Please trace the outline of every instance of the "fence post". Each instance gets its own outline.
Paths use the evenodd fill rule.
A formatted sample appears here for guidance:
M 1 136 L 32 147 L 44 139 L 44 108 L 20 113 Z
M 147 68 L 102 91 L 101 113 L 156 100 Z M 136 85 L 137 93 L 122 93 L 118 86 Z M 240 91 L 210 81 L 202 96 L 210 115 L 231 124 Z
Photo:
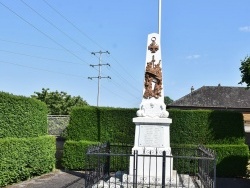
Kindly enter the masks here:
M 165 173 L 166 169 L 166 151 L 163 151 L 162 160 L 162 188 L 166 187 L 165 186 L 165 181 L 166 171 Z
M 214 159 L 214 174 L 213 185 L 214 183 L 213 187 L 216 188 L 216 168 L 217 158 L 215 154 Z
M 137 174 L 138 160 L 138 151 L 136 150 L 134 150 L 133 155 L 133 188 L 137 188 Z
M 104 175 L 106 175 L 107 174 L 109 178 L 110 172 L 110 151 L 111 153 L 110 148 L 110 142 L 107 142 L 106 153 L 108 153 L 107 157 L 106 158 L 104 171 Z

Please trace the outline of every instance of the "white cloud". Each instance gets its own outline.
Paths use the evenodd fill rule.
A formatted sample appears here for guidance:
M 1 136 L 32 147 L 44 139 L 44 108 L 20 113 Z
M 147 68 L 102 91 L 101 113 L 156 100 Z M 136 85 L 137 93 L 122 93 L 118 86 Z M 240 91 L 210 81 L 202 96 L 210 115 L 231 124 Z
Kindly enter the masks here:
M 187 59 L 197 59 L 201 57 L 201 55 L 196 54 L 194 55 L 190 55 L 185 58 Z
M 250 32 L 250 26 L 243 26 L 245 27 L 241 27 L 240 26 L 239 31 L 246 32 Z

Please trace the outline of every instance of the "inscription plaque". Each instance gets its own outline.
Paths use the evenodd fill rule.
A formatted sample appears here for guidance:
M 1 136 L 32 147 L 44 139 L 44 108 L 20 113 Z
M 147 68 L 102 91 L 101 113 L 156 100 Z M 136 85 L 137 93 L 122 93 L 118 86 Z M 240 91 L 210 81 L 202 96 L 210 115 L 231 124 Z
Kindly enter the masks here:
M 164 128 L 163 126 L 141 125 L 140 127 L 139 144 L 140 147 L 163 147 L 164 145 Z

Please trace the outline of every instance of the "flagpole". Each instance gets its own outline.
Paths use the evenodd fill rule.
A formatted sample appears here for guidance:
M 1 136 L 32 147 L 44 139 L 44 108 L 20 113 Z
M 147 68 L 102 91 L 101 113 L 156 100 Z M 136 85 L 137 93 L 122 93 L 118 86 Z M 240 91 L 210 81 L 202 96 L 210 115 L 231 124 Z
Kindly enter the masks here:
M 158 14 L 158 33 L 161 39 L 161 10 L 162 2 L 161 1 L 163 0 L 159 0 Z

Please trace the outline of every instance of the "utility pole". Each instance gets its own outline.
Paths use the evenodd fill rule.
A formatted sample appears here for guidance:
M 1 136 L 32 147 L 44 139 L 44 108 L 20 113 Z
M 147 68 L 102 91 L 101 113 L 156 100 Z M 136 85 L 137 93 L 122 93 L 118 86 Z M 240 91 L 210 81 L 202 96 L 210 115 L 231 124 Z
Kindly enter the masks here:
M 107 64 L 102 64 L 101 61 L 101 57 L 103 53 L 111 54 L 110 53 L 109 51 L 101 51 L 97 52 L 92 52 L 90 53 L 94 55 L 99 54 L 99 63 L 94 65 L 90 64 L 91 68 L 92 67 L 98 66 L 98 76 L 96 77 L 89 77 L 87 78 L 92 80 L 93 78 L 97 78 L 98 80 L 98 86 L 97 101 L 97 107 L 99 106 L 100 90 L 100 79 L 105 78 L 111 79 L 112 78 L 108 76 L 106 77 L 102 77 L 101 74 L 101 66 L 110 66 L 110 64 L 106 63 Z

